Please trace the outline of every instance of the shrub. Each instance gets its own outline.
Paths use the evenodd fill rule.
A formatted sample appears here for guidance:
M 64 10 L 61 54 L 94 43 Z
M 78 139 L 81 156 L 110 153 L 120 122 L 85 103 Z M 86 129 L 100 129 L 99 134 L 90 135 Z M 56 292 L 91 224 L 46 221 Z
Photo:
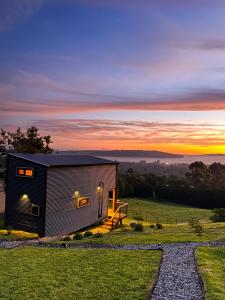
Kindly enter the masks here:
M 133 228 L 134 231 L 143 231 L 144 229 L 144 228 L 143 224 L 139 223 L 135 223 L 134 227 Z
M 156 225 L 152 224 L 151 223 L 150 228 L 155 228 L 155 226 Z
M 214 222 L 225 222 L 225 208 L 216 208 L 214 209 L 213 210 L 214 214 L 210 219 Z
M 189 223 L 191 227 L 196 231 L 194 232 L 200 236 L 202 235 L 203 231 L 203 226 L 200 224 L 198 219 L 194 218 L 190 220 Z
M 134 227 L 136 223 L 135 222 L 131 222 L 133 223 L 130 223 L 130 227 L 133 228 L 134 228 Z
M 71 240 L 71 236 L 69 235 L 66 236 L 62 238 L 64 239 L 61 240 L 66 241 L 70 241 Z
M 93 232 L 89 231 L 86 231 L 83 236 L 86 237 L 88 237 L 93 236 Z
M 157 223 L 156 226 L 157 229 L 163 229 L 163 225 L 161 223 Z
M 103 237 L 103 234 L 99 232 L 98 232 L 94 234 L 93 235 L 94 238 L 99 238 Z
M 144 221 L 144 219 L 141 215 L 135 214 L 133 217 L 134 220 L 143 221 Z
M 82 240 L 83 239 L 83 235 L 80 233 L 76 233 L 73 238 L 73 240 Z

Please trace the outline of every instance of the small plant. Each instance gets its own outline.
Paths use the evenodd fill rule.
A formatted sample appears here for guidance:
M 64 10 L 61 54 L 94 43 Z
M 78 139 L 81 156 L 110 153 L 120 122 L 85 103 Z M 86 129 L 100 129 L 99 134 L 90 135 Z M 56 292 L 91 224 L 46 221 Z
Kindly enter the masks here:
M 77 234 L 76 232 L 73 238 L 73 240 L 82 240 L 83 239 L 83 235 L 82 234 L 77 232 Z
M 93 236 L 93 232 L 89 231 L 86 231 L 83 236 L 86 237 L 88 237 Z
M 93 238 L 99 238 L 103 237 L 103 234 L 99 232 L 98 232 L 94 234 L 93 233 Z
M 133 227 L 137 224 L 135 222 L 131 222 L 133 223 L 130 223 L 130 227 L 133 228 L 135 228 Z
M 155 226 L 156 225 L 152 224 L 151 223 L 150 228 L 155 228 Z
M 156 226 L 157 229 L 163 229 L 163 225 L 161 223 L 157 223 Z
M 194 232 L 200 236 L 202 235 L 203 231 L 203 226 L 200 224 L 198 219 L 194 218 L 192 218 L 189 222 L 190 226 L 196 231 Z
M 68 235 L 62 238 L 64 239 L 61 240 L 66 241 L 71 241 L 71 237 L 72 236 Z
M 134 227 L 133 228 L 134 231 L 139 231 L 140 232 L 144 230 L 144 228 L 143 224 L 139 223 L 135 223 Z
M 135 214 L 133 217 L 134 220 L 143 221 L 144 221 L 144 219 L 141 215 Z
M 213 211 L 214 215 L 210 218 L 213 222 L 225 222 L 225 208 L 217 208 L 213 209 Z

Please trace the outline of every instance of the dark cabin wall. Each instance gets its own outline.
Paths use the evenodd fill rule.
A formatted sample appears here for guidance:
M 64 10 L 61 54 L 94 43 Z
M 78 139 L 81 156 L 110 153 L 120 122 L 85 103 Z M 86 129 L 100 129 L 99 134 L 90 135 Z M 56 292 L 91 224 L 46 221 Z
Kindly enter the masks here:
M 96 189 L 100 181 L 104 181 L 103 206 L 103 210 L 102 219 L 107 215 L 108 195 L 109 190 L 116 188 L 116 181 L 117 165 L 115 164 L 109 165 L 81 166 L 79 167 L 55 167 L 48 168 L 47 179 L 47 190 L 46 213 L 46 223 L 45 232 L 46 236 L 64 235 L 91 225 L 98 220 L 98 194 L 96 193 Z M 81 197 L 85 196 L 89 197 L 89 205 L 81 208 L 76 208 L 74 200 L 72 196 L 77 189 L 80 193 Z
M 7 227 L 11 227 L 14 229 L 37 233 L 41 236 L 45 235 L 44 234 L 45 209 L 46 189 L 46 173 L 47 168 L 43 166 L 30 162 L 8 155 L 7 180 L 6 207 L 6 220 L 5 222 Z M 35 216 L 19 211 L 18 207 L 20 199 L 23 194 L 27 194 L 29 197 L 31 202 L 36 205 L 39 205 L 40 209 L 40 216 Z M 30 167 L 34 169 L 34 178 L 16 177 L 16 167 Z

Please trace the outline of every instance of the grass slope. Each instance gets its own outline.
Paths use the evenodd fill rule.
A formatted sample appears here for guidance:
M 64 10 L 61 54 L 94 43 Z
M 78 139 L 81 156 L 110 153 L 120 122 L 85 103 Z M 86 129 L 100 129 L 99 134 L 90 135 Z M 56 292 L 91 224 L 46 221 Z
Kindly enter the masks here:
M 128 224 L 123 227 L 106 234 L 104 234 L 102 238 L 85 238 L 80 241 L 73 241 L 70 243 L 88 243 L 111 244 L 141 244 L 162 243 L 185 242 L 195 242 L 208 241 L 225 240 L 225 223 L 211 223 L 203 224 L 204 230 L 202 236 L 198 236 L 188 224 L 164 225 L 164 229 L 154 229 L 150 228 L 148 223 L 144 222 L 145 226 L 143 232 L 134 232 Z M 127 220 L 127 222 L 131 222 L 131 220 Z M 57 241 L 52 243 L 58 243 Z
M 127 251 L 84 249 L 77 250 L 25 248 L 9 250 L 0 250 L 0 276 L 1 280 L 0 295 L 0 299 L 24 300 L 29 299 L 35 300 L 36 299 L 73 299 L 77 300 L 92 299 L 103 299 L 107 300 L 114 299 L 145 299 L 148 293 L 149 288 L 153 281 L 158 268 L 160 257 L 160 252 L 156 251 Z
M 141 215 L 145 221 L 152 222 L 157 222 L 173 224 L 177 222 L 181 223 L 186 222 L 190 219 L 194 217 L 203 220 L 208 220 L 212 214 L 211 210 L 195 208 L 178 204 L 167 202 L 153 200 L 139 199 L 134 198 L 132 199 L 122 199 L 121 201 L 127 202 L 129 204 L 128 208 L 129 210 L 129 218 L 133 218 L 136 215 Z
M 197 258 L 199 267 L 203 278 L 204 284 L 206 288 L 206 295 L 208 300 L 225 300 L 225 287 L 224 283 L 225 273 L 225 247 L 215 248 L 207 248 L 203 247 L 197 249 Z

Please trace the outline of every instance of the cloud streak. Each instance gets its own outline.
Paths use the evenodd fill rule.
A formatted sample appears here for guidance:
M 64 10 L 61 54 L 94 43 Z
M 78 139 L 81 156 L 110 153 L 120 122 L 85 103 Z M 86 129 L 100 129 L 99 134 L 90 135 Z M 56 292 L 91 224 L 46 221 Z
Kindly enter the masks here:
M 205 123 L 197 123 L 193 124 L 189 123 L 185 123 L 134 121 L 100 120 L 95 120 L 73 119 L 69 120 L 65 119 L 57 120 L 45 120 L 35 121 L 34 125 L 38 126 L 42 131 L 50 133 L 54 138 L 56 146 L 60 148 L 68 148 L 72 149 L 79 148 L 86 148 L 91 147 L 95 149 L 104 148 L 111 148 L 113 144 L 117 145 L 118 149 L 133 148 L 150 148 L 157 145 L 160 149 L 160 145 L 171 145 L 182 144 L 184 147 L 190 145 L 194 147 L 225 146 L 225 124 Z M 101 140 L 101 144 L 96 142 Z

